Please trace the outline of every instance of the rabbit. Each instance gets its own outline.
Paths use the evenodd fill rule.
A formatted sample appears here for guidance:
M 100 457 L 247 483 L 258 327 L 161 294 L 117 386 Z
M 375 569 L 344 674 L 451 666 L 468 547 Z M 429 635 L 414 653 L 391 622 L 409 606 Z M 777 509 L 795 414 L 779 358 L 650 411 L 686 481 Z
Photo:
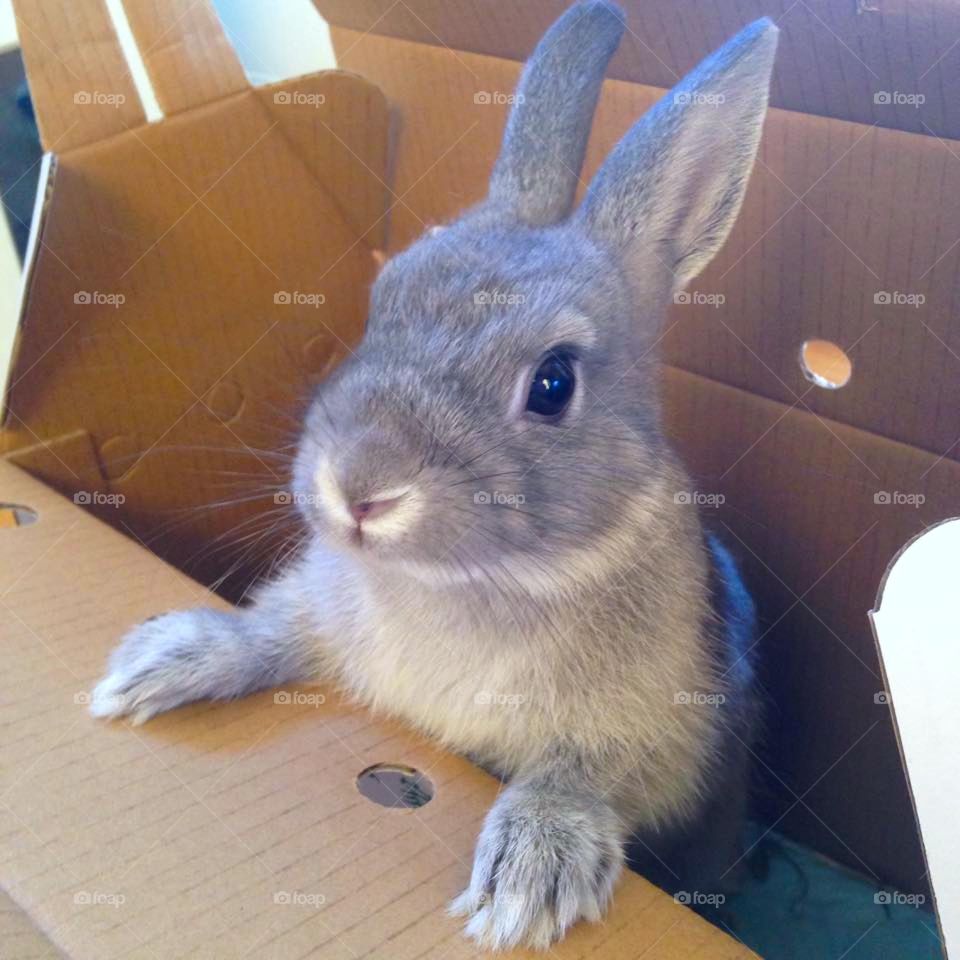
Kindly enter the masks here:
M 192 700 L 233 698 L 286 682 L 328 680 L 371 709 L 392 715 L 500 776 L 503 785 L 481 828 L 468 887 L 450 906 L 480 946 L 547 948 L 580 919 L 601 919 L 625 863 L 642 862 L 666 884 L 715 882 L 738 861 L 748 753 L 758 712 L 751 660 L 753 606 L 730 554 L 703 528 L 687 475 L 661 427 L 656 350 L 667 306 L 724 243 L 740 208 L 761 135 L 778 30 L 768 19 L 751 24 L 707 59 L 633 126 L 604 162 L 574 210 L 574 194 L 605 69 L 625 30 L 623 13 L 606 0 L 589 0 L 570 7 L 542 38 L 521 76 L 485 200 L 388 261 L 373 284 L 367 330 L 355 353 L 315 389 L 292 468 L 291 495 L 310 534 L 299 556 L 235 612 L 195 609 L 162 614 L 127 633 L 92 697 L 91 711 L 101 717 L 128 715 L 137 723 Z

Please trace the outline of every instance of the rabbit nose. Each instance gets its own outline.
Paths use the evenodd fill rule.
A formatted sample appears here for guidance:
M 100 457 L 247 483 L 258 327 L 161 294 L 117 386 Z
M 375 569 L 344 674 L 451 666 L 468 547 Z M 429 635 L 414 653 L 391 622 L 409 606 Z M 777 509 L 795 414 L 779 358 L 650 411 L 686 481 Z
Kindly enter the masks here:
M 366 520 L 381 516 L 393 509 L 400 502 L 401 496 L 396 496 L 377 500 L 354 502 L 349 503 L 349 512 L 359 526 Z

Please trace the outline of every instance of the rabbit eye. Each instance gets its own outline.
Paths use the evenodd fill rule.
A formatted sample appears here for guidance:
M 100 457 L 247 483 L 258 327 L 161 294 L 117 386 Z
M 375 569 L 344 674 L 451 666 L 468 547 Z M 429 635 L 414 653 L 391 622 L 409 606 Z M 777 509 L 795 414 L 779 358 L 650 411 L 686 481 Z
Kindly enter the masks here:
M 526 404 L 526 410 L 546 417 L 555 417 L 562 413 L 572 399 L 576 383 L 573 358 L 568 352 L 552 351 L 541 359 L 532 380 Z

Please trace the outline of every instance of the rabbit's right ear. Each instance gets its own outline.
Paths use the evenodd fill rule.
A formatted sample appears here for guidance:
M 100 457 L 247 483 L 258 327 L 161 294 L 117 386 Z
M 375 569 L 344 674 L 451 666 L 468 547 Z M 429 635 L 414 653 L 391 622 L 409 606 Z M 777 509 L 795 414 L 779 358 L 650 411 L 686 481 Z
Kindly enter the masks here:
M 614 149 L 592 182 L 576 217 L 590 234 L 620 252 L 628 266 L 636 252 L 653 250 L 673 274 L 673 290 L 679 290 L 705 266 L 726 239 L 739 210 L 756 155 L 765 115 L 778 30 L 768 18 L 750 24 L 702 63 L 635 124 Z
M 543 36 L 523 71 L 505 131 L 502 148 L 491 177 L 487 203 L 531 226 L 544 226 L 558 222 L 569 213 L 574 198 L 594 112 L 607 63 L 620 42 L 624 27 L 624 16 L 617 6 L 604 0 L 586 0 L 569 8 Z

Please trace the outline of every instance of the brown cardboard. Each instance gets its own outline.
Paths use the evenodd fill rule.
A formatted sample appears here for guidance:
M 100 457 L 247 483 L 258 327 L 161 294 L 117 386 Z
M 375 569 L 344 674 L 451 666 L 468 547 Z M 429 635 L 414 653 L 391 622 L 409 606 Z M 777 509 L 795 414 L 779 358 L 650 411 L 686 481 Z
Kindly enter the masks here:
M 272 525 L 272 486 L 282 488 L 299 398 L 359 337 L 377 252 L 394 251 L 482 196 L 507 109 L 485 94 L 510 92 L 524 57 L 562 3 L 324 1 L 341 67 L 361 76 L 330 72 L 249 90 L 206 0 L 161 6 L 126 0 L 125 9 L 166 118 L 147 126 L 101 3 L 18 2 L 22 41 L 46 148 L 57 152 L 8 389 L 0 452 L 62 492 L 114 498 L 89 506 L 116 527 L 212 583 L 234 567 L 239 587 L 272 562 L 290 528 Z M 855 868 L 909 891 L 925 890 L 924 865 L 889 713 L 874 701 L 884 682 L 865 617 L 890 557 L 921 528 L 960 511 L 956 297 L 960 144 L 951 81 L 957 74 L 956 9 L 934 1 L 909 18 L 904 4 L 800 5 L 667 4 L 628 2 L 631 32 L 604 89 L 582 178 L 586 180 L 616 139 L 674 78 L 751 17 L 780 10 L 783 46 L 770 116 L 742 216 L 727 246 L 693 289 L 724 302 L 677 304 L 663 338 L 667 422 L 702 491 L 725 497 L 710 521 L 745 560 L 764 617 L 761 655 L 770 704 L 768 734 L 756 760 L 771 790 L 769 820 Z M 269 695 L 231 706 L 187 708 L 140 731 L 90 725 L 82 711 L 59 711 L 66 661 L 88 687 L 120 630 L 149 613 L 206 599 L 196 586 L 83 515 L 35 563 L 0 541 L 0 561 L 18 577 L 8 597 L 23 662 L 15 681 L 17 737 L 4 750 L 17 765 L 47 745 L 66 761 L 61 769 L 42 756 L 28 792 L 38 819 L 8 823 L 12 892 L 35 928 L 77 956 L 125 955 L 183 953 L 222 956 L 226 937 L 257 944 L 264 905 L 243 899 L 258 883 L 258 858 L 311 856 L 301 841 L 306 798 L 325 797 L 337 806 L 317 843 L 348 856 L 338 838 L 356 837 L 355 896 L 339 906 L 331 936 L 313 919 L 268 939 L 285 956 L 321 949 L 406 957 L 472 955 L 440 908 L 462 878 L 490 784 L 403 733 L 331 704 L 328 739 L 300 713 L 271 733 Z M 380 827 L 357 831 L 346 789 L 322 778 L 359 756 L 383 759 L 372 736 L 449 771 L 456 816 L 426 806 L 447 846 L 390 846 L 411 874 L 378 873 Z M 627 879 L 610 920 L 618 940 L 580 929 L 558 955 L 583 956 L 597 943 L 616 956 L 741 956 L 684 912 L 672 927 L 652 890 Z M 125 924 L 66 902 L 52 856 L 64 853 L 95 878 L 113 861 L 142 853 L 133 822 L 158 830 L 147 901 L 133 928 L 155 939 L 136 947 Z M 849 386 L 825 392 L 803 378 L 798 352 L 810 337 L 837 341 L 854 361 Z M 254 847 L 253 855 L 213 828 L 202 804 L 171 810 L 180 789 L 160 757 L 190 786 L 224 783 L 221 816 Z M 928 98 L 919 108 L 873 104 L 874 87 L 911 92 L 921 81 Z M 124 294 L 123 308 L 73 303 L 78 290 Z M 319 307 L 274 304 L 276 292 L 324 293 Z M 124 94 L 121 104 L 72 102 L 76 91 Z M 925 296 L 924 305 L 874 302 L 879 293 Z M 290 870 L 302 891 L 316 876 L 307 861 Z M 39 524 L 0 531 L 0 538 L 46 535 Z M 895 492 L 926 498 L 918 507 L 875 499 Z M 104 788 L 106 773 L 124 785 L 122 810 Z M 387 101 L 393 114 L 394 153 L 387 165 Z M 210 882 L 219 890 L 216 910 L 204 898 Z M 54 497 L 60 517 L 78 513 Z
M 60 22 L 49 4 L 19 8 L 25 57 L 36 87 L 46 147 L 61 150 L 56 128 L 84 130 L 58 158 L 42 220 L 20 335 L 9 374 L 0 449 L 32 464 L 54 487 L 83 495 L 96 506 L 99 493 L 121 501 L 120 521 L 142 538 L 173 525 L 176 535 L 154 546 L 182 563 L 271 501 L 282 474 L 277 465 L 296 428 L 291 409 L 360 336 L 375 250 L 384 244 L 387 106 L 370 82 L 333 71 L 254 90 L 242 84 L 207 3 L 193 3 L 161 30 L 149 5 L 129 5 L 128 11 L 162 104 L 181 112 L 145 127 L 108 103 L 72 103 L 73 91 L 103 83 L 115 46 L 71 36 L 75 14 Z M 237 475 L 261 477 L 262 503 L 247 500 L 213 511 L 192 508 L 238 498 Z M 90 437 L 82 466 L 64 457 L 59 448 L 80 429 Z M 219 573 L 201 564 L 194 568 L 212 581 Z
M 628 32 L 607 73 L 612 77 L 667 89 L 749 21 L 767 15 L 780 25 L 781 35 L 771 94 L 772 104 L 795 111 L 955 138 L 960 134 L 960 109 L 952 92 L 960 65 L 960 49 L 955 42 L 960 29 L 960 8 L 949 0 L 851 0 L 848 4 L 831 0 L 757 0 L 745 5 L 726 0 L 621 0 L 628 17 Z M 563 0 L 526 0 L 521 5 L 505 0 L 419 0 L 395 4 L 388 0 L 316 0 L 331 24 L 361 33 L 377 34 L 460 51 L 493 55 L 523 62 L 546 28 L 569 5 Z
M 265 693 L 230 704 L 198 704 L 166 715 L 141 728 L 97 722 L 86 713 L 89 693 L 116 638 L 131 623 L 174 607 L 225 604 L 131 540 L 12 466 L 0 463 L 2 497 L 38 511 L 36 523 L 0 532 L 0 593 L 5 671 L 0 754 L 0 832 L 4 837 L 0 881 L 10 900 L 0 902 L 3 956 L 15 960 L 63 955 L 73 958 L 277 957 L 465 958 L 479 956 L 442 908 L 467 882 L 475 833 L 498 788 L 494 780 L 459 758 L 448 756 L 396 724 L 350 707 L 331 689 L 307 687 Z M 634 874 L 627 874 L 605 923 L 580 925 L 551 954 L 559 960 L 590 956 L 743 960 L 755 955 Z M 354 778 L 371 763 L 404 762 L 428 774 L 436 789 L 434 799 L 417 811 L 383 808 L 360 796 Z

